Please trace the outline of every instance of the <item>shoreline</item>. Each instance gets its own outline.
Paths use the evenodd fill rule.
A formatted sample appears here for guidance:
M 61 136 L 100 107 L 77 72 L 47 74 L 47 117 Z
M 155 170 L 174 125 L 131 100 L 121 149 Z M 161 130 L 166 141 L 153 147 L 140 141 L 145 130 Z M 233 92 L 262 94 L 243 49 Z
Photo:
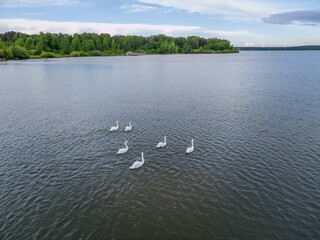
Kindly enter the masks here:
M 147 54 L 136 56 L 129 56 L 126 54 L 118 54 L 110 55 L 88 56 L 90 55 L 84 56 L 71 56 L 70 54 L 68 55 L 58 55 L 47 57 L 42 57 L 39 55 L 32 55 L 28 58 L 20 58 L 10 59 L 0 58 L 0 62 L 23 60 L 42 59 L 48 59 L 67 58 L 76 58 L 95 57 L 113 57 L 120 56 L 133 57 L 150 56 L 154 56 L 161 55 L 165 56 L 166 55 L 202 55 L 221 54 L 235 54 L 241 52 L 239 51 L 236 52 L 232 51 L 229 52 L 222 52 L 202 53 L 178 53 L 172 54 L 168 53 L 164 54 Z

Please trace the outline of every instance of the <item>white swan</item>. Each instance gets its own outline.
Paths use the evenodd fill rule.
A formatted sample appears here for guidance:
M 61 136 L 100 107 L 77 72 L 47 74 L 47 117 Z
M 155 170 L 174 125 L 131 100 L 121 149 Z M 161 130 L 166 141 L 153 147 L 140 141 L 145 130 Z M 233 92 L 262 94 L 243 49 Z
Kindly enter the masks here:
M 193 139 L 191 140 L 192 146 L 187 148 L 186 151 L 187 154 L 193 152 L 194 148 L 194 140 Z
M 122 154 L 127 152 L 129 148 L 128 147 L 127 145 L 128 141 L 125 141 L 125 144 L 126 148 L 119 149 L 117 153 L 118 154 Z
M 130 121 L 129 126 L 126 126 L 124 131 L 127 132 L 128 132 L 132 130 L 132 125 Z
M 144 163 L 145 162 L 144 158 L 144 154 L 142 151 L 141 156 L 142 161 L 138 161 L 134 162 L 134 164 L 128 169 L 135 169 L 141 167 Z
M 165 147 L 167 143 L 166 140 L 166 135 L 164 138 L 164 142 L 159 142 L 156 147 L 156 148 L 160 148 Z
M 119 129 L 118 121 L 116 121 L 116 126 L 111 127 L 109 131 L 111 131 L 109 132 L 115 131 Z

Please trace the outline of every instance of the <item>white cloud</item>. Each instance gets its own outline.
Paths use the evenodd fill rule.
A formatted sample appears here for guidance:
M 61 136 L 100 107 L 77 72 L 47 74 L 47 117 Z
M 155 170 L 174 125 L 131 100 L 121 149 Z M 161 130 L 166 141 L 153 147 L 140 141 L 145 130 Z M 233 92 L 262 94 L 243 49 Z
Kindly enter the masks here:
M 246 43 L 241 46 L 244 47 L 276 47 L 281 45 L 263 44 L 265 43 L 253 43 L 249 42 L 251 43 Z M 283 45 L 286 46 L 288 45 Z
M 127 9 L 127 12 L 130 13 L 145 12 L 157 10 L 158 9 L 157 7 L 142 5 L 135 4 L 131 5 L 123 5 L 119 8 L 126 9 Z
M 77 0 L 0 0 L 0 7 L 13 8 L 28 7 L 51 6 L 71 6 L 84 5 L 85 3 L 81 1 Z
M 124 24 L 108 23 L 86 22 L 65 22 L 51 21 L 39 20 L 17 19 L 0 19 L 0 32 L 13 31 L 18 31 L 31 34 L 36 33 L 43 32 L 60 33 L 69 33 L 69 34 L 86 32 L 103 33 L 108 33 L 112 35 L 120 34 L 125 35 L 150 35 L 155 34 L 178 35 L 188 35 L 189 32 L 193 32 L 201 30 L 201 27 L 197 26 L 187 26 L 165 25 L 137 24 Z
M 204 28 L 199 26 L 164 25 L 140 24 L 124 24 L 108 23 L 86 22 L 64 22 L 40 20 L 18 19 L 0 19 L 0 32 L 15 31 L 31 34 L 42 32 L 59 33 L 66 33 L 70 34 L 87 32 L 98 33 L 108 33 L 112 35 L 138 35 L 147 36 L 159 34 L 164 34 L 170 36 L 180 37 L 195 36 L 199 36 L 208 38 L 212 38 L 216 37 L 230 40 L 235 45 L 239 44 L 239 39 L 251 39 L 252 42 L 261 37 L 251 32 L 245 30 L 239 31 L 224 31 Z
M 177 9 L 186 11 L 191 13 L 195 13 L 215 15 L 222 15 L 230 19 L 240 19 L 244 20 L 255 19 L 260 19 L 269 15 L 277 11 L 280 7 L 267 1 L 258 0 L 246 0 L 242 1 L 234 0 L 200 0 L 202 1 L 194 0 L 138 0 L 139 2 L 147 4 L 154 4 L 159 5 L 165 7 L 171 7 Z
M 239 37 L 243 36 L 255 38 L 262 38 L 262 36 L 256 34 L 248 31 L 228 31 L 212 30 L 208 30 L 207 32 L 220 37 L 226 38 L 235 37 Z
M 246 43 L 242 46 L 245 47 L 254 47 L 255 45 L 255 43 Z

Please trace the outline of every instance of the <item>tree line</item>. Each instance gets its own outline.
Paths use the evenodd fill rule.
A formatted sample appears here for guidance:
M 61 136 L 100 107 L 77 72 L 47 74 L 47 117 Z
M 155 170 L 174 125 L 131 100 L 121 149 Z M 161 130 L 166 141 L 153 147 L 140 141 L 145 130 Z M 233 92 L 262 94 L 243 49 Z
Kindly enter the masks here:
M 182 37 L 172 37 L 161 34 L 147 37 L 131 35 L 126 36 L 120 35 L 111 36 L 110 34 L 102 33 L 104 34 L 87 33 L 68 35 L 70 34 L 54 34 L 50 33 L 28 34 L 13 31 L 0 34 L 0 58 L 5 59 L 19 59 L 44 57 L 87 56 L 96 56 L 123 55 L 130 51 L 135 52 L 140 52 L 148 54 L 166 54 L 189 53 L 227 53 L 238 52 L 230 43 L 228 40 L 215 38 L 205 38 L 196 36 Z

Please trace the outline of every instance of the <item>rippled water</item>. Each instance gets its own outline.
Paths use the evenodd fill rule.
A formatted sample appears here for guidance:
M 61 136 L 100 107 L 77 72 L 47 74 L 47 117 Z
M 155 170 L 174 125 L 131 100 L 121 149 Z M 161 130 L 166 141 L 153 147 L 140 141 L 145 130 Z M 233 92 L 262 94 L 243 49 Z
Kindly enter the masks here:
M 320 52 L 291 52 L 246 52 L 224 55 L 189 55 L 80 58 L 2 62 L 0 69 L 0 239 L 320 239 L 320 81 Z M 142 150 L 145 154 L 145 165 L 138 170 L 128 170 L 135 160 L 139 160 Z M 123 155 L 116 155 L 118 148 L 123 148 L 125 139 L 129 141 L 129 152 Z M 168 146 L 158 151 L 154 146 L 167 135 Z M 196 151 L 189 155 L 184 154 L 193 137 Z M 108 133 L 117 119 L 120 123 L 121 132 Z M 122 131 L 130 120 L 135 128 L 129 134 Z

